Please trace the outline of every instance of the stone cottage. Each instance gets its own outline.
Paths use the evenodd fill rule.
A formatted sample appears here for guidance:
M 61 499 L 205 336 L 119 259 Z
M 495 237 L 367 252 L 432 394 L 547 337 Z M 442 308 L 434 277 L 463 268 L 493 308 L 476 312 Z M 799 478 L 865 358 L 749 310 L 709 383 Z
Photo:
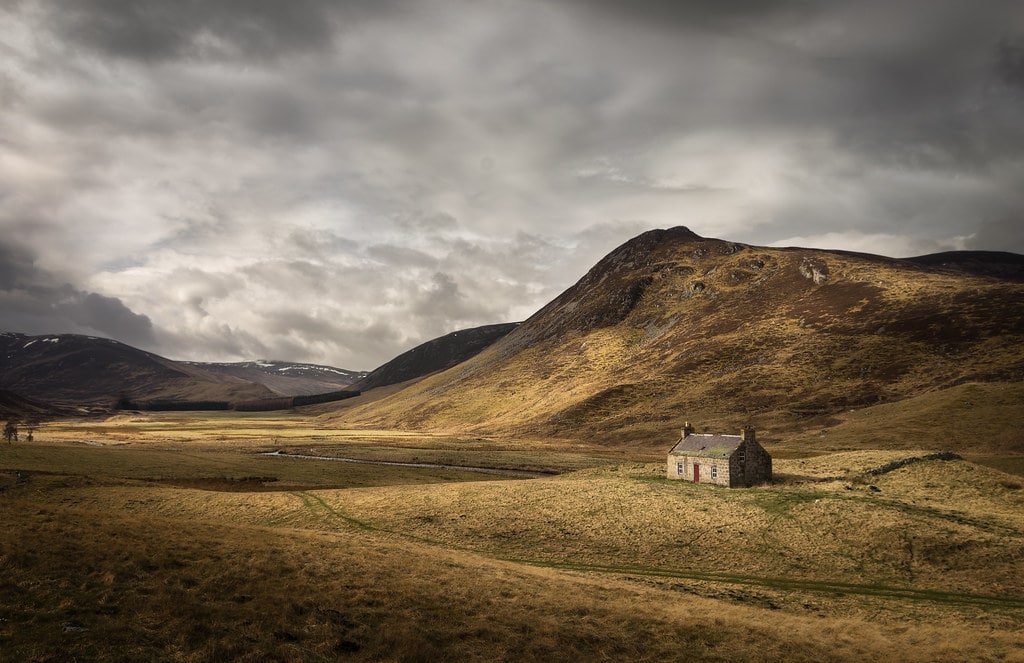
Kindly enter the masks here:
M 707 434 L 697 434 L 687 421 L 678 441 L 667 454 L 667 479 L 691 481 L 695 483 L 710 483 L 730 487 L 745 487 L 772 482 L 772 459 L 766 450 L 756 441 L 754 428 L 744 427 L 739 435 Z

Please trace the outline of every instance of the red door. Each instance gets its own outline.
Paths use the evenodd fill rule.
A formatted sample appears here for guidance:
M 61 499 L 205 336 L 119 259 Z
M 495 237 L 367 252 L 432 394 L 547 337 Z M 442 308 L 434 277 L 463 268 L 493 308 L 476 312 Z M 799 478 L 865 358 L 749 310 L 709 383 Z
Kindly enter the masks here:
M 699 465 L 695 463 L 693 466 L 693 471 L 694 483 L 699 483 L 700 479 Z

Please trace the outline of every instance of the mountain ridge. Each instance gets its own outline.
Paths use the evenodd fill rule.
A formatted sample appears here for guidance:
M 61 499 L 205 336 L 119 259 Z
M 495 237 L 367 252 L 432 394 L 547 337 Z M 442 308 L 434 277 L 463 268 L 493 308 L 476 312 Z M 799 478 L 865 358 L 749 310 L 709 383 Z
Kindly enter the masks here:
M 93 408 L 109 408 L 121 397 L 148 399 L 194 400 L 253 400 L 275 396 L 267 387 L 230 376 L 219 375 L 139 349 L 111 339 L 71 334 L 53 334 L 34 336 L 3 331 L 0 335 L 0 387 L 30 399 L 56 406 L 85 406 Z
M 314 395 L 347 388 L 368 375 L 367 371 L 353 371 L 324 365 L 274 360 L 257 360 L 237 362 L 208 362 L 186 361 L 180 362 L 217 374 L 229 375 L 263 385 L 279 396 L 297 396 Z
M 416 379 L 444 369 L 474 355 L 511 330 L 518 323 L 499 323 L 450 333 L 424 343 L 400 355 L 371 372 L 349 370 L 317 364 L 264 360 L 241 362 L 208 362 L 171 360 L 111 339 L 73 334 L 49 334 L 33 336 L 12 332 L 0 332 L 0 389 L 5 394 L 3 412 L 35 414 L 46 412 L 55 416 L 105 410 L 118 401 L 203 401 L 254 402 L 281 397 L 312 396 L 344 390 L 367 390 Z
M 920 264 L 954 270 L 979 275 L 1019 281 L 1024 281 L 1024 255 L 1000 251 L 950 251 L 908 258 L 906 260 Z
M 429 375 L 452 367 L 476 355 L 516 328 L 521 323 L 500 323 L 455 331 L 425 342 L 401 354 L 377 368 L 352 385 L 355 389 L 366 390 L 397 384 Z
M 1020 382 L 1024 376 L 1024 285 L 1010 279 L 964 273 L 909 260 L 839 251 L 762 247 L 702 237 L 685 228 L 648 231 L 614 249 L 574 284 L 498 342 L 470 360 L 379 401 L 337 415 L 348 424 L 625 441 L 643 440 L 675 428 L 686 418 L 729 430 L 747 422 L 784 434 L 822 425 L 837 413 L 969 382 Z
M 731 429 L 746 422 L 787 434 L 827 424 L 839 413 L 969 383 L 1016 383 L 1024 380 L 1024 288 L 1012 266 L 1024 264 L 1024 256 L 999 252 L 951 252 L 902 259 L 838 250 L 762 247 L 700 236 L 684 227 L 646 231 L 610 252 L 576 282 L 525 321 L 457 331 L 422 344 L 349 383 L 358 373 L 323 366 L 263 361 L 224 363 L 177 362 L 107 339 L 70 335 L 0 334 L 0 387 L 28 401 L 50 405 L 109 406 L 118 398 L 248 401 L 267 398 L 292 390 L 372 389 L 388 385 L 387 396 L 347 405 L 344 412 L 325 415 L 328 420 L 347 424 L 627 441 L 647 438 L 685 418 Z M 298 380 L 287 373 L 312 372 Z

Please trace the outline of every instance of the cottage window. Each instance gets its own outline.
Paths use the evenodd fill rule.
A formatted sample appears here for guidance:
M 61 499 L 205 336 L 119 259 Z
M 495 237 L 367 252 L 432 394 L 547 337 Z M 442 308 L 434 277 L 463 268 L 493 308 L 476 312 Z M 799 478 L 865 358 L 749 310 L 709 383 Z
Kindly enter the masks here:
M 713 479 L 717 479 L 717 467 L 718 466 L 712 465 L 711 472 L 711 478 Z
M 681 463 L 677 463 L 677 475 L 682 475 L 684 471 L 683 468 L 683 464 Z

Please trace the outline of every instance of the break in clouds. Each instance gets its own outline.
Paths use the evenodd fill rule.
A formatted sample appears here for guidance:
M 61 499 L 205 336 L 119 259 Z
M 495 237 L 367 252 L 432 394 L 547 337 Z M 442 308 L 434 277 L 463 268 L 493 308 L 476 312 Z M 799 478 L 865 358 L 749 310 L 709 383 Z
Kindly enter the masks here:
M 368 370 L 423 341 L 463 327 L 524 319 L 567 287 L 614 246 L 648 228 L 684 225 L 703 235 L 756 244 L 818 246 L 906 256 L 953 249 L 1024 250 L 1024 16 L 1017 2 L 665 2 L 454 0 L 411 2 L 81 0 L 0 2 L 0 329 L 32 333 L 78 332 L 107 336 L 175 358 L 222 360 L 277 358 Z

